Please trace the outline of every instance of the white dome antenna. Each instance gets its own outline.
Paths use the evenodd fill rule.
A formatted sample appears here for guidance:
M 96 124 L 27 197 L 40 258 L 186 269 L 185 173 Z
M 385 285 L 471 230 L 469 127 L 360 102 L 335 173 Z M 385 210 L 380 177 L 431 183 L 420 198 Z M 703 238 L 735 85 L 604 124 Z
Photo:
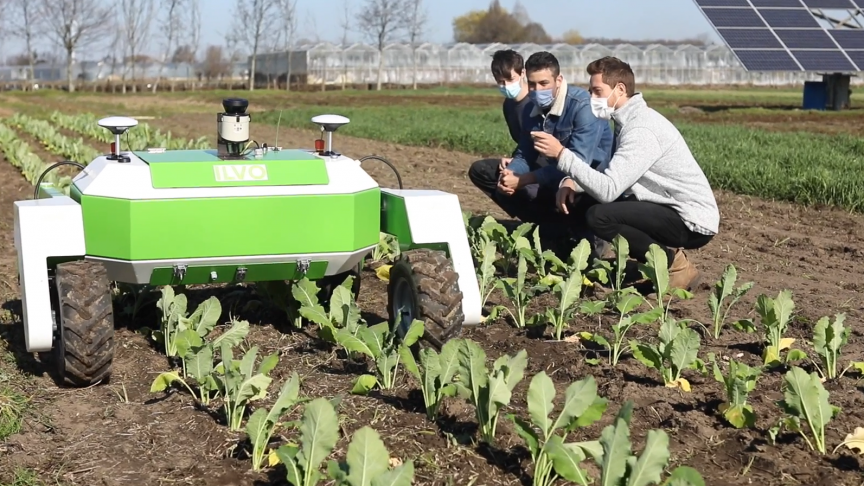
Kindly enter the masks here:
M 98 122 L 98 126 L 108 129 L 111 133 L 115 135 L 115 141 L 112 145 L 112 152 L 108 159 L 113 160 L 118 160 L 122 162 L 128 162 L 129 158 L 120 156 L 120 139 L 121 135 L 131 128 L 138 125 L 138 121 L 135 118 L 116 116 L 101 118 Z
M 327 134 L 326 143 L 323 155 L 334 155 L 332 143 L 332 134 L 339 128 L 351 122 L 348 118 L 340 115 L 330 114 L 314 116 L 311 121 L 321 127 L 321 130 Z

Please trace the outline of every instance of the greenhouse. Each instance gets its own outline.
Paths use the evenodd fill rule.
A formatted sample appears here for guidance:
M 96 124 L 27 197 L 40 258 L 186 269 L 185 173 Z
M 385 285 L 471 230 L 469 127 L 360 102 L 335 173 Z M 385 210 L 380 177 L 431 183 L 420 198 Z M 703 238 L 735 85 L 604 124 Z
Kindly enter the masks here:
M 416 46 L 394 43 L 384 47 L 381 68 L 382 83 L 403 85 L 420 84 L 475 84 L 492 83 L 489 67 L 491 56 L 496 50 L 512 48 L 527 57 L 534 52 L 545 50 L 553 53 L 559 60 L 565 80 L 586 85 L 588 78 L 585 68 L 592 60 L 609 55 L 623 59 L 632 66 L 640 84 L 661 85 L 755 84 L 760 85 L 780 85 L 801 84 L 805 81 L 822 79 L 818 73 L 789 72 L 749 72 L 744 69 L 728 47 L 721 45 L 698 46 L 692 45 L 627 44 L 605 45 L 600 44 L 572 45 L 563 44 L 547 45 L 525 44 L 518 45 L 461 43 L 446 45 L 425 43 Z M 291 52 L 291 74 L 310 84 L 340 84 L 377 83 L 380 56 L 376 47 L 363 44 L 345 46 L 323 43 L 301 46 Z M 287 52 L 258 55 L 258 77 L 284 77 L 287 72 Z M 860 78 L 853 77 L 852 84 L 861 84 Z

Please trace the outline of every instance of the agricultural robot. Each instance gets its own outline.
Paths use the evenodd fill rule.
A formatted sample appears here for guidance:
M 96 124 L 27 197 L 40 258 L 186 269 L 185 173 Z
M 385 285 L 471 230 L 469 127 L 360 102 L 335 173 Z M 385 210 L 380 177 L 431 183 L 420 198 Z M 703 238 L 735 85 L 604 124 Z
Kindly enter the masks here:
M 425 322 L 427 343 L 437 347 L 460 333 L 462 326 L 478 324 L 481 319 L 480 295 L 458 196 L 435 190 L 404 190 L 381 188 L 360 166 L 365 159 L 385 160 L 373 155 L 356 160 L 339 153 L 333 146 L 333 132 L 350 121 L 339 115 L 321 115 L 311 119 L 323 132 L 314 149 L 289 149 L 255 142 L 251 137 L 247 100 L 225 99 L 223 113 L 217 114 L 217 150 L 121 150 L 121 136 L 139 123 L 131 117 L 107 117 L 98 123 L 116 136 L 110 152 L 84 166 L 70 161 L 49 166 L 37 182 L 33 200 L 15 201 L 14 230 L 27 352 L 53 352 L 58 379 L 68 386 L 88 386 L 109 378 L 115 349 L 111 282 L 157 286 L 300 280 L 303 276 L 326 288 L 355 275 L 355 298 L 363 261 L 377 246 L 381 232 L 396 236 L 402 253 L 389 271 L 388 311 L 391 328 L 401 336 L 415 318 Z M 64 163 L 82 167 L 70 185 L 69 195 L 41 179 L 49 171 Z

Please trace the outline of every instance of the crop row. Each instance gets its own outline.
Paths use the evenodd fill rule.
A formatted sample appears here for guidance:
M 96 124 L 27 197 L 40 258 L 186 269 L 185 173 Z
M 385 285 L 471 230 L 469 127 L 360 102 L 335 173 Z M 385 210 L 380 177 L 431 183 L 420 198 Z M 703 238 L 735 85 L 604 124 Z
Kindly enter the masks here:
M 833 136 L 799 133 L 779 133 L 732 125 L 707 125 L 687 123 L 676 124 L 714 187 L 757 197 L 790 201 L 803 204 L 821 204 L 838 206 L 851 211 L 864 211 L 864 138 L 843 135 Z M 436 106 L 412 106 L 410 110 L 394 110 L 390 107 L 371 106 L 358 108 L 328 106 L 326 110 L 350 117 L 352 123 L 339 130 L 341 134 L 407 145 L 439 147 L 485 156 L 504 156 L 512 152 L 514 145 L 508 133 L 499 108 L 448 108 Z M 314 128 L 309 118 L 321 113 L 322 108 L 301 106 L 278 112 L 266 112 L 258 115 L 257 120 L 275 125 L 281 116 L 280 125 L 294 128 Z
M 0 121 L 0 149 L 7 160 L 22 173 L 26 180 L 32 184 L 36 184 L 38 177 L 47 166 L 47 164 L 31 151 L 29 144 L 20 138 L 17 132 L 5 124 Z M 67 176 L 60 177 L 56 172 L 50 172 L 43 179 L 44 182 L 51 183 L 56 187 L 62 190 L 66 190 L 71 182 L 71 178 Z
M 136 127 L 126 132 L 123 137 L 124 147 L 129 150 L 142 150 L 153 147 L 165 148 L 169 150 L 192 149 L 205 149 L 210 147 L 207 137 L 203 136 L 196 139 L 184 139 L 174 137 L 170 131 L 166 133 L 154 128 L 148 124 L 139 122 Z M 88 113 L 70 115 L 55 111 L 50 116 L 51 121 L 66 129 L 108 144 L 114 141 L 114 136 L 106 129 L 98 126 L 98 116 Z

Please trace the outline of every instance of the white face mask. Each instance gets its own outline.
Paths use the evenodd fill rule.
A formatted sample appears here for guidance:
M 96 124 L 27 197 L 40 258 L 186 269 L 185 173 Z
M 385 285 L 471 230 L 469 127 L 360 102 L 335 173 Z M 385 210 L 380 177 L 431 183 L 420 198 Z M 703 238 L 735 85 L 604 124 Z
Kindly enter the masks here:
M 612 115 L 615 110 L 615 106 L 609 108 L 608 102 L 608 98 L 591 98 L 590 102 L 592 111 L 595 117 L 605 120 L 610 120 Z M 620 95 L 618 99 L 615 104 L 616 106 L 619 99 L 620 101 Z

